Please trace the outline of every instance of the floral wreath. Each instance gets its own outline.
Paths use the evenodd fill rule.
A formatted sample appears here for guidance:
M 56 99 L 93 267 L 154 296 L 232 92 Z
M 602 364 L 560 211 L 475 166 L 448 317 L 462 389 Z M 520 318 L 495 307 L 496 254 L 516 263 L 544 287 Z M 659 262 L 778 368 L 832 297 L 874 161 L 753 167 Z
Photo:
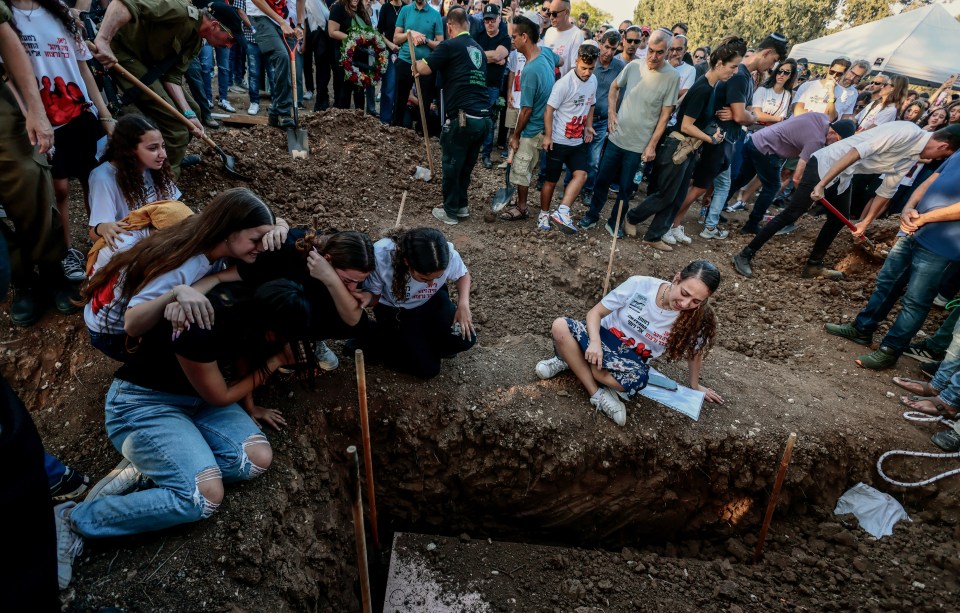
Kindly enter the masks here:
M 384 39 L 379 33 L 364 29 L 351 29 L 343 43 L 341 66 L 345 72 L 345 80 L 365 88 L 373 85 L 381 80 L 388 64 L 389 55 Z M 372 54 L 374 60 L 369 70 L 364 71 L 354 64 L 354 57 L 358 49 L 368 49 Z

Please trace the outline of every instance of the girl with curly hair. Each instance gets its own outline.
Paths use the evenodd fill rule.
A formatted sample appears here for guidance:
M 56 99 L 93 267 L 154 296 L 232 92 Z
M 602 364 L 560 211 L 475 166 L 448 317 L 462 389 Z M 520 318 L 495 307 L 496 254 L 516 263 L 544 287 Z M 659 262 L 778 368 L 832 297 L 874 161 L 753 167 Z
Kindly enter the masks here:
M 117 122 L 104 156 L 105 161 L 90 174 L 91 209 L 89 223 L 91 241 L 102 237 L 111 249 L 117 248 L 117 238 L 127 233 L 121 222 L 131 211 L 158 200 L 178 200 L 182 194 L 175 184 L 172 169 L 168 161 L 162 136 L 157 126 L 148 118 L 137 115 L 126 115 Z
M 92 58 L 76 22 L 66 5 L 59 0 L 3 0 L 13 13 L 11 24 L 16 30 L 31 62 L 47 117 L 54 130 L 54 144 L 49 153 L 57 209 L 68 250 L 62 264 L 65 276 L 73 282 L 85 280 L 84 255 L 71 246 L 69 207 L 69 182 L 71 178 L 79 179 L 88 209 L 88 177 L 96 166 L 98 141 L 113 128 L 114 120 L 100 93 L 87 61 Z
M 376 321 L 372 339 L 362 339 L 366 349 L 371 350 L 375 358 L 382 358 L 389 367 L 427 380 L 439 374 L 442 359 L 467 350 L 475 344 L 477 339 L 470 308 L 471 277 L 460 255 L 439 230 L 424 227 L 410 230 L 395 230 L 374 244 L 375 269 L 363 286 L 371 293 Z M 455 283 L 458 296 L 456 307 L 451 300 L 446 284 L 448 280 Z
M 566 370 L 572 370 L 591 396 L 590 403 L 622 427 L 626 421 L 626 408 L 620 397 L 628 399 L 648 384 L 648 360 L 662 357 L 670 361 L 685 359 L 689 362 L 689 387 L 704 392 L 706 400 L 723 404 L 723 399 L 717 392 L 700 384 L 699 377 L 702 361 L 712 347 L 716 334 L 716 317 L 708 301 L 720 284 L 720 274 L 715 265 L 706 260 L 695 260 L 668 281 L 646 276 L 633 276 L 611 292 L 589 311 L 584 322 L 563 316 L 553 321 L 552 330 L 556 356 L 537 363 L 536 372 L 541 379 L 551 378 Z

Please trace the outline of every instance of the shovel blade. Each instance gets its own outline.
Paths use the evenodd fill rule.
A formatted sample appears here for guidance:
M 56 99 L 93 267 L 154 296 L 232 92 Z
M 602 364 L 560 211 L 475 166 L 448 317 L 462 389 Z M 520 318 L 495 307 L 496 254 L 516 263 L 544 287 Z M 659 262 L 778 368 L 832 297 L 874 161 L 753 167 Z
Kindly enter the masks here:
M 500 212 L 511 202 L 516 191 L 515 187 L 512 186 L 508 187 L 503 187 L 498 189 L 493 198 L 491 207 L 494 212 Z
M 215 151 L 221 159 L 223 164 L 224 170 L 228 175 L 246 182 L 252 181 L 252 179 L 236 170 L 236 158 L 228 154 L 219 147 L 216 147 Z
M 300 157 L 305 158 L 309 152 L 308 137 L 306 130 L 299 128 L 289 128 L 287 131 L 288 151 L 296 158 Z

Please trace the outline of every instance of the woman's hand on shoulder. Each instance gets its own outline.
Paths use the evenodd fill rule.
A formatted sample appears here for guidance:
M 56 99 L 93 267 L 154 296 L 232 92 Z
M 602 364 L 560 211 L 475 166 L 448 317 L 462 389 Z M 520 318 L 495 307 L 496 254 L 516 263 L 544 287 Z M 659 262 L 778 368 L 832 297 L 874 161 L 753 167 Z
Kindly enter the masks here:
M 117 241 L 121 235 L 129 234 L 125 225 L 119 222 L 107 222 L 98 224 L 94 229 L 94 233 L 103 238 L 109 248 L 116 250 L 117 246 Z
M 173 293 L 174 299 L 182 308 L 187 321 L 191 324 L 196 324 L 202 329 L 212 329 L 214 322 L 214 311 L 212 305 L 206 295 L 187 285 L 179 285 L 173 288 Z
M 705 400 L 712 403 L 720 404 L 724 404 L 723 398 L 717 392 L 710 388 L 702 385 L 697 384 L 697 388 L 698 390 L 705 393 Z

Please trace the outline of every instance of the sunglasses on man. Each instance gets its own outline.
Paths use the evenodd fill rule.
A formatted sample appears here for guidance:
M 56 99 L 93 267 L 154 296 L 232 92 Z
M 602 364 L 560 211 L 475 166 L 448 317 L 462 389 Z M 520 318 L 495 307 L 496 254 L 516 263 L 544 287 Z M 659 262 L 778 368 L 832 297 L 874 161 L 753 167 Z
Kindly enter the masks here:
M 548 13 L 551 17 L 555 18 L 559 16 L 568 11 L 567 9 L 562 9 L 564 10 L 556 11 L 549 11 Z
M 842 77 L 846 72 L 845 68 L 838 70 L 832 70 L 828 71 L 828 75 L 831 76 L 838 78 Z

